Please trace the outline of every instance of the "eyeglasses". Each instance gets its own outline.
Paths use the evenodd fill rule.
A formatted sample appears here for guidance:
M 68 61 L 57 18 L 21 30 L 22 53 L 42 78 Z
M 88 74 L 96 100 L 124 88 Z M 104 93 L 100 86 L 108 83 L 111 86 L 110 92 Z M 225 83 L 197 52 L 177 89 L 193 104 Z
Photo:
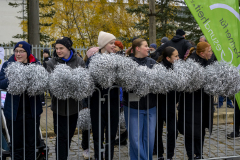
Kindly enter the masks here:
M 14 51 L 15 54 L 20 53 L 21 54 L 27 51 L 21 50 L 19 51 Z

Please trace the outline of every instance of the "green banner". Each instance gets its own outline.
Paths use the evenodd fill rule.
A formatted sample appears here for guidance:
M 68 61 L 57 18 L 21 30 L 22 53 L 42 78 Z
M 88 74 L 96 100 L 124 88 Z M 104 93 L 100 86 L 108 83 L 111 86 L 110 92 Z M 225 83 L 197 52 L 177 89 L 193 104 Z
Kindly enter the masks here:
M 240 27 L 239 4 L 238 0 L 185 0 L 186 3 L 192 14 L 199 25 L 203 33 L 210 44 L 215 55 L 219 61 L 223 60 L 224 61 L 232 64 L 240 69 L 240 31 L 239 33 Z M 240 92 L 235 96 L 239 105 L 240 103 Z

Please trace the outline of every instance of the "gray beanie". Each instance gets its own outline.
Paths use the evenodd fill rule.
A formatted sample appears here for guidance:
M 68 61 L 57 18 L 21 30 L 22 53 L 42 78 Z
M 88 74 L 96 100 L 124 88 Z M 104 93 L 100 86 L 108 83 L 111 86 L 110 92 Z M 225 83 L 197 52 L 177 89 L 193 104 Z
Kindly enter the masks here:
M 168 38 L 167 37 L 163 37 L 161 40 L 162 43 L 166 43 L 168 40 Z
M 116 37 L 112 34 L 102 31 L 99 33 L 98 39 L 98 43 L 99 49 L 101 49 L 112 40 L 116 39 Z

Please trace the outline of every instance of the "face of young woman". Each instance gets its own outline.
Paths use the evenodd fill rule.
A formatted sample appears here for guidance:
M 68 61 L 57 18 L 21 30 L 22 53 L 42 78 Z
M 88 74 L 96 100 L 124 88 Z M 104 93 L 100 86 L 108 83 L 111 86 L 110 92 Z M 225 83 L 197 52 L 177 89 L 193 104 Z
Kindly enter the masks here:
M 23 48 L 19 47 L 17 47 L 14 51 L 16 60 L 19 62 L 23 63 L 27 63 L 28 62 L 27 59 L 27 53 Z
M 172 56 L 170 57 L 165 58 L 171 63 L 175 63 L 174 62 L 179 59 L 179 55 L 177 50 L 175 50 L 172 54 Z
M 113 53 L 115 53 L 121 50 L 120 49 L 118 46 L 115 46 L 113 50 Z
M 138 55 L 143 58 L 148 56 L 148 53 L 149 49 L 148 45 L 146 41 L 143 41 L 141 46 L 140 47 L 136 47 L 136 51 L 138 51 Z
M 204 57 L 204 58 L 208 60 L 209 59 L 211 59 L 213 53 L 211 47 L 211 46 L 207 48 L 206 49 L 204 53 L 203 51 Z
M 68 59 L 70 55 L 70 52 L 64 45 L 60 44 L 56 44 L 55 48 L 56 50 L 56 54 L 57 52 L 58 57 L 66 59 Z
M 115 44 L 114 45 L 115 41 L 116 40 L 112 40 L 107 44 L 106 45 L 104 48 L 108 53 L 113 53 L 114 52 Z
M 49 57 L 48 53 L 43 53 L 43 57 L 45 58 Z

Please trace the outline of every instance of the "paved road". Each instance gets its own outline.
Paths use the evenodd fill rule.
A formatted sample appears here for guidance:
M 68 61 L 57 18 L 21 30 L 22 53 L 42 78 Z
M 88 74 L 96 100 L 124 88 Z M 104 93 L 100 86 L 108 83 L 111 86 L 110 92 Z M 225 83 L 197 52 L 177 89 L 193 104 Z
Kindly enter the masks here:
M 228 133 L 232 131 L 232 125 L 228 125 L 227 128 L 223 125 L 219 125 L 218 129 L 216 125 L 214 125 L 213 132 L 209 142 L 209 135 L 208 131 L 205 138 L 204 147 L 204 157 L 205 159 L 217 157 L 232 156 L 234 155 L 234 147 L 235 149 L 235 155 L 240 155 L 240 139 L 235 139 L 235 148 L 234 145 L 234 140 L 233 140 L 226 139 L 226 129 Z M 74 160 L 78 159 L 83 160 L 82 153 L 81 143 L 82 139 L 81 134 L 80 134 L 78 139 L 78 135 L 75 135 L 72 140 L 72 144 L 70 150 L 70 160 Z M 177 141 L 176 154 L 176 159 L 184 159 L 184 154 L 185 154 L 185 159 L 188 159 L 185 152 L 184 151 L 184 137 L 181 135 L 179 135 Z M 119 150 L 118 146 L 115 146 L 115 149 L 114 160 L 121 159 L 122 160 L 128 159 L 128 148 L 126 144 L 125 146 L 121 146 L 120 151 L 120 158 L 119 157 Z M 49 160 L 51 160 L 55 159 L 55 146 L 54 148 L 55 141 L 55 137 L 52 137 L 48 138 L 48 146 L 50 147 L 49 156 Z M 166 146 L 166 133 L 166 128 L 164 128 L 163 136 L 164 142 L 164 146 Z M 93 157 L 93 143 L 92 138 L 91 136 L 90 143 L 91 154 Z M 157 156 L 154 156 L 154 159 L 157 159 Z

